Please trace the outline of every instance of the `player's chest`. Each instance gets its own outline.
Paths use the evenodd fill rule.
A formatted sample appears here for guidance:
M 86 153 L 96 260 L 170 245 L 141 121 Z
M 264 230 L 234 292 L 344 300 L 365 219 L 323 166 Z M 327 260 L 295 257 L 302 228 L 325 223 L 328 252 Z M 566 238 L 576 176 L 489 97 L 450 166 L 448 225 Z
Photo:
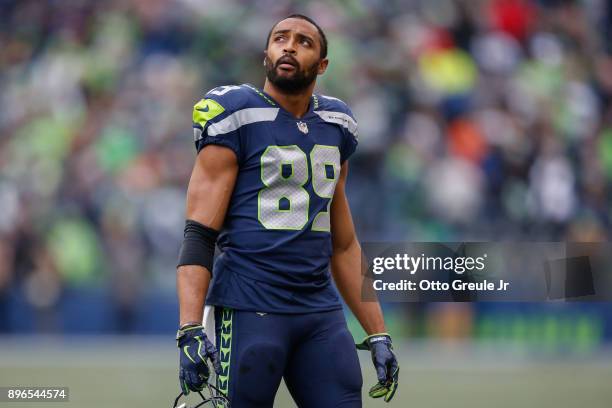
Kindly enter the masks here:
M 334 147 L 339 149 L 342 143 L 343 134 L 341 128 L 335 125 L 315 120 L 298 120 L 291 118 L 282 118 L 284 119 L 271 122 L 263 123 L 256 127 L 251 128 L 246 136 L 247 151 L 250 153 L 249 156 L 257 156 L 261 154 L 270 147 L 275 146 L 298 146 L 305 154 L 309 154 L 317 146 L 323 146 Z

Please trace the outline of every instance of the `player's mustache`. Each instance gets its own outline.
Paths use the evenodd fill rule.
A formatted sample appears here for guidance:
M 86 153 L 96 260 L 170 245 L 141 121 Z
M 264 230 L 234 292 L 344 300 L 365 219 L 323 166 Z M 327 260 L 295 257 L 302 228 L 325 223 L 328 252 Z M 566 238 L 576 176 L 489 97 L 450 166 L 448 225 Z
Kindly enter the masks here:
M 299 68 L 299 64 L 296 59 L 289 55 L 287 55 L 280 57 L 277 61 L 274 68 L 277 68 L 280 64 L 287 63 L 292 65 L 297 68 Z

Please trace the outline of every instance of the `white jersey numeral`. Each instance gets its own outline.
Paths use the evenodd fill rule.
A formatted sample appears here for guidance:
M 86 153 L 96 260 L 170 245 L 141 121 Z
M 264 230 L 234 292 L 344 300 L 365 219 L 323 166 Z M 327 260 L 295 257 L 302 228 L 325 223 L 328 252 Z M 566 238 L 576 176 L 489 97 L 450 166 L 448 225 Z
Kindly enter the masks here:
M 288 146 L 269 146 L 261 156 L 261 178 L 265 187 L 258 193 L 258 219 L 266 229 L 289 230 L 300 230 L 307 224 L 309 211 L 310 197 L 304 187 L 309 177 L 309 169 L 308 156 L 296 145 Z M 331 201 L 340 172 L 340 153 L 337 146 L 315 145 L 310 154 L 310 168 L 312 168 L 312 179 L 313 189 L 316 195 L 325 199 L 330 199 L 325 210 L 315 215 L 312 225 L 312 231 L 330 231 L 330 216 L 329 212 Z
M 228 85 L 229 86 L 224 86 L 216 87 L 208 93 L 216 95 L 221 96 L 225 94 L 230 91 L 235 90 L 241 89 L 241 87 L 240 86 Z

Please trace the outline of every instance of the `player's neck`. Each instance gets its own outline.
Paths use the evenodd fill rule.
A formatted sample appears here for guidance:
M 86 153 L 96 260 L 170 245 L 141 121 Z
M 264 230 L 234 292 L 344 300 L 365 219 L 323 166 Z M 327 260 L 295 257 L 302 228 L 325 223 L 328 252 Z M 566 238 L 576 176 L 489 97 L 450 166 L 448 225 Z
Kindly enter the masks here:
M 284 109 L 297 118 L 300 118 L 306 114 L 309 108 L 310 101 L 314 87 L 314 83 L 302 92 L 294 94 L 290 94 L 283 92 L 276 87 L 269 81 L 266 79 L 263 90 L 268 94 Z

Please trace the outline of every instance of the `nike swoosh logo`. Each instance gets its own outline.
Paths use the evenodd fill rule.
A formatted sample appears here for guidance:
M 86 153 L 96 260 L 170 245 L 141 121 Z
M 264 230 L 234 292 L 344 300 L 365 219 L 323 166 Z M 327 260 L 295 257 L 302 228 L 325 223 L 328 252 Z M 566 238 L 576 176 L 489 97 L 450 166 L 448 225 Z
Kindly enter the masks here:
M 203 112 L 208 112 L 209 110 L 209 106 L 207 105 L 203 108 L 196 108 L 196 110 Z
M 195 364 L 196 363 L 193 359 L 189 354 L 188 351 L 189 345 L 187 345 L 183 347 L 184 354 L 188 357 L 187 358 Z

